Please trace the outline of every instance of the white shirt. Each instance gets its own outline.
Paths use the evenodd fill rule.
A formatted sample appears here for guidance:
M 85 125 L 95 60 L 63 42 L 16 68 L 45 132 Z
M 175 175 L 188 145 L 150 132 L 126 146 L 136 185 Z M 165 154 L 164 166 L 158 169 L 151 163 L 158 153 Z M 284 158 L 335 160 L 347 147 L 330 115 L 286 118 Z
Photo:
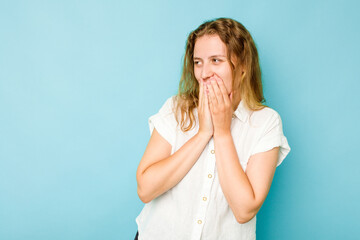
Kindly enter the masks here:
M 248 240 L 256 239 L 256 216 L 247 223 L 239 224 L 227 202 L 221 188 L 216 167 L 213 138 L 211 138 L 197 161 L 183 179 L 177 185 L 145 205 L 140 214 L 136 219 L 139 235 L 139 240 L 201 240 Z M 234 113 L 231 125 L 231 132 L 239 159 L 242 167 L 245 172 L 250 156 L 256 153 L 267 151 L 280 145 L 279 157 L 276 165 L 279 166 L 290 150 L 287 140 L 283 134 L 281 118 L 275 110 L 267 107 L 261 110 L 253 112 L 246 109 L 242 100 Z M 173 110 L 174 104 L 173 102 L 175 95 L 167 100 L 158 113 L 149 118 L 150 135 L 155 127 L 161 136 L 172 145 L 171 155 L 198 132 L 199 126 L 197 115 L 197 109 L 193 109 L 196 120 L 196 127 L 186 133 L 182 132 L 177 124 Z

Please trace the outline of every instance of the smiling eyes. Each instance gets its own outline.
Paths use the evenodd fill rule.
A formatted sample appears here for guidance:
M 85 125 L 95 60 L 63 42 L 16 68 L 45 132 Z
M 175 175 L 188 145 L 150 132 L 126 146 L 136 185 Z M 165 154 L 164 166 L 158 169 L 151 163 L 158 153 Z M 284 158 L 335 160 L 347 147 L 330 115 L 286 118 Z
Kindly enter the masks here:
M 222 60 L 217 58 L 212 58 L 211 61 L 212 63 L 217 64 L 221 62 L 222 62 Z M 197 60 L 195 60 L 194 63 L 194 65 L 201 65 L 201 61 Z

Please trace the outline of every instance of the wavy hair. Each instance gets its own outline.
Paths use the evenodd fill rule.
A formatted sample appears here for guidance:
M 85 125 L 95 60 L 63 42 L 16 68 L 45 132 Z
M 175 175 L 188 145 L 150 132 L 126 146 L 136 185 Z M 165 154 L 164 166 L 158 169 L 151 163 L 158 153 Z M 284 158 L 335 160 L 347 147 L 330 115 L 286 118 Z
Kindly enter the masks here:
M 176 105 L 175 110 L 177 123 L 180 124 L 181 130 L 184 132 L 188 131 L 195 126 L 195 117 L 192 111 L 198 106 L 199 100 L 199 84 L 195 77 L 194 70 L 194 63 L 193 58 L 195 43 L 198 38 L 207 35 L 218 35 L 227 48 L 227 58 L 231 66 L 233 78 L 232 84 L 233 94 L 233 110 L 235 110 L 242 99 L 244 101 L 247 108 L 253 111 L 259 110 L 265 107 L 264 103 L 265 101 L 263 94 L 259 61 L 257 49 L 253 40 L 249 32 L 241 23 L 229 18 L 217 18 L 217 19 L 204 22 L 196 29 L 190 33 L 187 39 L 181 79 L 180 80 L 178 92 L 176 96 Z

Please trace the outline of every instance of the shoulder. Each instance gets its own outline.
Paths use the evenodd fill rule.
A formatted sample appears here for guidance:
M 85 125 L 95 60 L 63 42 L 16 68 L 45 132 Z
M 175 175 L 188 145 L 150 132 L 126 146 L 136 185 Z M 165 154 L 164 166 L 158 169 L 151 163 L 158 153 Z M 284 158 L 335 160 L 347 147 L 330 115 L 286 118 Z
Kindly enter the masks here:
M 290 147 L 285 136 L 284 137 L 282 122 L 281 118 L 278 112 L 273 109 L 269 107 L 264 108 L 253 112 L 249 122 L 249 126 L 253 132 L 255 137 L 256 141 L 253 146 L 251 151 L 251 155 L 261 152 L 267 151 L 275 147 L 279 146 L 280 148 L 279 154 L 276 166 L 279 166 L 289 152 L 290 151 Z
M 277 123 L 281 122 L 281 119 L 279 113 L 275 110 L 267 106 L 260 110 L 250 112 L 249 121 L 250 125 L 258 127 L 264 127 L 272 123 Z
M 176 95 L 175 95 L 168 97 L 165 101 L 161 108 L 160 107 L 159 113 L 165 114 L 169 114 L 174 113 L 174 109 L 176 105 L 175 106 L 176 100 Z
M 175 129 L 178 124 L 175 116 L 176 108 L 176 101 L 177 97 L 178 96 L 174 95 L 169 97 L 163 102 L 163 104 L 157 114 L 154 115 L 149 118 L 153 119 L 157 118 L 161 119 L 162 124 L 165 125 Z

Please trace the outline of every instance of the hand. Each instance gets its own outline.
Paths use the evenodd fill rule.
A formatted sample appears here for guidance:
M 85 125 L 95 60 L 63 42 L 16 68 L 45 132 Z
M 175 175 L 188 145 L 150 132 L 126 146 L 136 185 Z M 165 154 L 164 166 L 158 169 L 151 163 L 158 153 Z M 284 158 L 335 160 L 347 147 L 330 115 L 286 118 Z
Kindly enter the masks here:
M 209 105 L 208 98 L 204 81 L 200 79 L 199 87 L 200 85 L 199 94 L 198 114 L 199 122 L 199 133 L 203 133 L 210 138 L 213 135 L 214 131 Z
M 231 124 L 233 111 L 232 104 L 232 91 L 229 96 L 226 88 L 222 79 L 215 74 L 210 80 L 210 83 L 207 84 L 207 89 L 209 90 L 208 99 L 214 130 L 214 135 L 231 134 Z

